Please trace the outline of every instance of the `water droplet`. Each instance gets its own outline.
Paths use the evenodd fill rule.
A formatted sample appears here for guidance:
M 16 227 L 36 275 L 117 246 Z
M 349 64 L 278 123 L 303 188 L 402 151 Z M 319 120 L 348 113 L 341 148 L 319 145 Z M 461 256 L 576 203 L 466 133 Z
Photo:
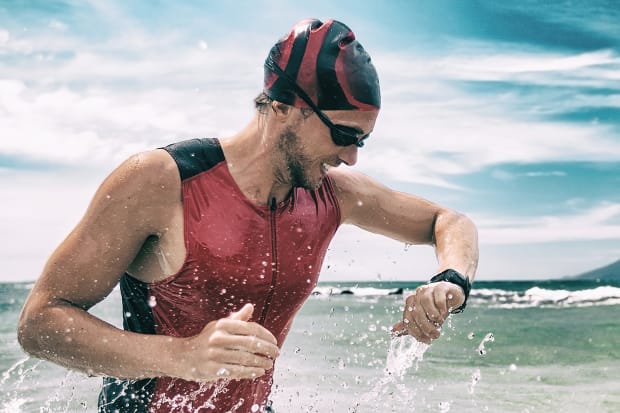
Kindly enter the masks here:
M 377 330 L 377 326 L 375 324 L 371 324 L 368 326 L 368 330 L 372 332 L 375 332 Z
M 469 389 L 468 389 L 470 394 L 473 394 L 474 392 L 474 388 L 477 383 L 481 378 L 481 374 L 480 369 L 476 369 L 472 374 Z
M 510 372 L 511 371 L 515 371 L 517 370 L 517 366 L 515 364 L 511 364 L 509 367 Z
M 311 283 L 311 279 L 308 279 L 306 280 L 309 285 Z
M 253 404 L 251 407 L 251 412 L 253 413 L 258 412 L 259 408 L 260 408 L 258 404 Z
M 478 353 L 482 356 L 486 355 L 487 353 L 485 346 L 485 343 L 490 342 L 494 342 L 494 337 L 493 333 L 487 333 L 481 342 L 478 347 Z
M 360 200 L 357 201 L 357 206 L 361 207 L 362 205 L 363 207 L 363 202 Z
M 415 309 L 411 306 L 408 306 L 407 309 L 409 312 L 413 312 L 414 310 Z
M 217 376 L 228 376 L 230 373 L 227 369 L 222 367 L 216 373 Z
M 154 296 L 150 296 L 148 301 L 148 305 L 152 308 L 156 306 L 157 304 L 156 297 Z
M 126 312 L 125 315 L 126 318 L 130 318 L 132 316 L 131 312 Z
M 266 267 L 268 264 L 268 262 L 266 261 L 262 261 L 261 264 L 262 265 Z
M 298 347 L 296 347 L 294 351 L 295 354 L 297 354 L 302 350 Z
M 226 294 L 227 290 L 224 288 L 220 291 L 220 295 L 222 295 Z
M 470 332 L 467 336 L 467 337 L 469 340 L 473 340 L 474 336 L 475 338 L 475 334 L 474 332 Z

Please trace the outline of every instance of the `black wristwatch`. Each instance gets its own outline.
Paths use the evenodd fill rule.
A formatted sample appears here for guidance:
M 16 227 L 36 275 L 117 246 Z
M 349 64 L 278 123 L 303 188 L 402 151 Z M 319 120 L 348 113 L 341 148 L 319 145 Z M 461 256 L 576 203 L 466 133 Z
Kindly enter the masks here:
M 464 276 L 457 271 L 452 269 L 448 269 L 432 277 L 429 282 L 430 283 L 445 281 L 458 285 L 462 288 L 465 296 L 465 300 L 461 306 L 451 311 L 452 314 L 461 313 L 465 309 L 467 301 L 471 288 L 471 282 L 468 277 Z

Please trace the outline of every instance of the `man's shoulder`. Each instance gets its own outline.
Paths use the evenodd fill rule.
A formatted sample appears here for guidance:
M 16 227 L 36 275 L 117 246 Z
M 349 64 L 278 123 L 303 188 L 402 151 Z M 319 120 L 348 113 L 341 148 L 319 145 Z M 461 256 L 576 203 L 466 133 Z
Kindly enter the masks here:
M 193 139 L 181 141 L 162 148 L 174 159 L 181 177 L 184 180 L 210 169 L 224 160 L 224 154 L 220 144 L 219 140 L 211 138 L 205 138 L 201 139 Z
M 130 157 L 123 163 L 119 169 L 124 170 L 135 179 L 144 183 L 156 183 L 166 179 L 171 179 L 178 175 L 176 164 L 173 158 L 165 150 L 159 149 L 154 149 L 135 154 Z
M 177 193 L 180 186 L 179 173 L 174 160 L 167 152 L 161 149 L 155 149 L 135 154 L 126 159 L 123 163 L 110 174 L 104 183 L 112 191 L 116 193 L 116 199 L 134 199 L 151 204 L 166 203 L 179 197 Z
M 358 193 L 379 184 L 377 182 L 368 176 L 360 172 L 350 168 L 339 167 L 330 170 L 328 175 L 331 179 L 337 191 L 341 194 Z

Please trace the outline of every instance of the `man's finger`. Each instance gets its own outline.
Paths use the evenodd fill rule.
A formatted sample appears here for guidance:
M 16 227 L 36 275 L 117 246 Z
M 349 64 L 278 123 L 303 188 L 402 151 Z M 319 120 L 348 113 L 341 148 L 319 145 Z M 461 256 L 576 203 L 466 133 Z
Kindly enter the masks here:
M 404 322 L 400 321 L 395 324 L 391 327 L 390 334 L 394 337 L 399 337 L 407 334 L 407 329 Z
M 244 336 L 253 336 L 270 343 L 277 345 L 277 340 L 271 332 L 261 325 L 257 323 L 238 320 L 224 319 L 221 322 L 221 326 L 230 334 Z
M 432 339 L 438 338 L 440 333 L 438 329 L 437 322 L 430 320 L 426 308 L 422 307 L 418 307 L 413 314 L 413 318 L 417 326 L 423 334 Z
M 250 303 L 246 303 L 241 309 L 236 312 L 231 313 L 228 318 L 234 320 L 249 321 L 251 318 L 254 310 L 254 306 Z
M 217 370 L 216 374 L 217 378 L 228 379 L 251 379 L 256 378 L 262 376 L 266 373 L 266 369 L 261 368 L 257 367 L 250 367 L 242 366 L 234 364 L 221 364 L 220 368 Z M 213 379 L 209 379 L 206 381 L 210 381 Z
M 212 358 L 221 363 L 232 364 L 247 367 L 261 368 L 267 370 L 271 369 L 273 366 L 273 359 L 256 354 L 243 351 L 224 349 L 216 349 L 211 352 Z

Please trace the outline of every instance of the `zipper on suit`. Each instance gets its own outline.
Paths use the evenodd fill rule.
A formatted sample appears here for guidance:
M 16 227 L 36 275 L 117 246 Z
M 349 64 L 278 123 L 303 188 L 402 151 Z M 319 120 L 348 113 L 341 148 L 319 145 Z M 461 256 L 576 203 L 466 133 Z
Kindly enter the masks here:
M 277 248 L 276 225 L 276 214 L 277 208 L 276 199 L 272 197 L 270 205 L 270 221 L 271 243 L 271 266 L 272 274 L 271 283 L 263 309 L 259 322 L 263 326 L 274 294 L 277 281 Z

